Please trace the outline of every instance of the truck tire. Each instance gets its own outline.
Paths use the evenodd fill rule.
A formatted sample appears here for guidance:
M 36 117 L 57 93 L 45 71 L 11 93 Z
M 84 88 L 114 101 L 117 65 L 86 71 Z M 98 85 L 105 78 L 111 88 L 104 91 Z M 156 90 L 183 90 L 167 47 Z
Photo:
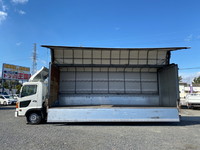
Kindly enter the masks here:
M 31 114 L 27 115 L 27 120 L 28 124 L 32 124 L 32 125 L 36 124 L 40 124 L 42 120 L 42 117 L 40 113 L 32 112 L 34 113 L 29 113 Z

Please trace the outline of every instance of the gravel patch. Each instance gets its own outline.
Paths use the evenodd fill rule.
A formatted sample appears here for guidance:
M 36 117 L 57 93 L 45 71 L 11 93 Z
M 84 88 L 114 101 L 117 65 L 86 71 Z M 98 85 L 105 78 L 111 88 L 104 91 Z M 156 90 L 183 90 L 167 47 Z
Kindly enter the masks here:
M 71 150 L 95 150 L 93 149 L 102 150 L 108 149 L 115 150 L 126 150 L 128 149 L 145 150 L 198 150 L 200 141 L 200 110 L 193 110 L 183 109 L 179 111 L 182 115 L 180 123 L 79 123 L 57 124 L 52 124 L 30 125 L 26 124 L 26 118 L 22 117 L 15 118 L 14 115 L 15 110 L 14 106 L 0 106 L 0 149 L 5 150 L 14 150 L 12 149 L 21 150 L 40 150 L 38 149 L 47 150 L 64 150 L 68 149 Z

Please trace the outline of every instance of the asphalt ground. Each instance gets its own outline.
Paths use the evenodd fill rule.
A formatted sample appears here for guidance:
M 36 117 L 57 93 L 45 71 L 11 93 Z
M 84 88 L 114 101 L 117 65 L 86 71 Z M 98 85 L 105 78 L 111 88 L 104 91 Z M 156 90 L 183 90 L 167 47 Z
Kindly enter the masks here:
M 181 118 L 181 122 L 177 123 L 84 123 L 52 124 L 30 125 L 26 124 L 26 118 L 22 117 L 15 118 L 14 115 L 15 110 L 14 106 L 0 106 L 0 150 L 37 150 L 61 150 L 59 149 L 68 150 L 92 150 L 96 149 L 101 150 L 127 150 L 131 149 L 140 150 L 200 150 L 200 109 L 193 110 L 183 109 L 180 110 Z

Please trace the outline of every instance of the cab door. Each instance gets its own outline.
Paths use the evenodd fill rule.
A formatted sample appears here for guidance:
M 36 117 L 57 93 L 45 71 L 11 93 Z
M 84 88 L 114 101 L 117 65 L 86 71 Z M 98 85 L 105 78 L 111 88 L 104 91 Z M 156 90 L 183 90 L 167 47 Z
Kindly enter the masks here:
M 20 108 L 27 107 L 37 108 L 38 106 L 37 101 L 38 103 L 38 85 L 36 84 L 27 84 L 23 85 L 21 92 L 20 99 L 19 97 L 20 103 Z

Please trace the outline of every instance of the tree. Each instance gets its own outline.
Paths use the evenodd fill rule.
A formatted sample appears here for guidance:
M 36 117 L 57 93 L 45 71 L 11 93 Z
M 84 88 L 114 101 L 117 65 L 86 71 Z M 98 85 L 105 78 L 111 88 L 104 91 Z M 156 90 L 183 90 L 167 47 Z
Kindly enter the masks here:
M 17 85 L 16 86 L 16 90 L 17 88 L 16 94 L 19 94 L 20 92 L 21 86 L 23 85 L 19 84 Z
M 182 82 L 182 78 L 183 80 L 182 76 L 179 76 L 178 78 L 179 82 Z
M 3 87 L 6 89 L 12 90 L 13 89 L 17 89 L 17 93 L 21 92 L 20 91 L 20 89 L 22 85 L 19 81 L 15 80 L 17 81 L 13 80 L 4 80 Z M 2 84 L 1 87 L 2 89 Z
M 195 77 L 193 80 L 192 84 L 200 84 L 200 75 L 199 77 Z
M 7 89 L 9 88 L 9 83 L 8 82 L 4 82 L 3 87 Z

